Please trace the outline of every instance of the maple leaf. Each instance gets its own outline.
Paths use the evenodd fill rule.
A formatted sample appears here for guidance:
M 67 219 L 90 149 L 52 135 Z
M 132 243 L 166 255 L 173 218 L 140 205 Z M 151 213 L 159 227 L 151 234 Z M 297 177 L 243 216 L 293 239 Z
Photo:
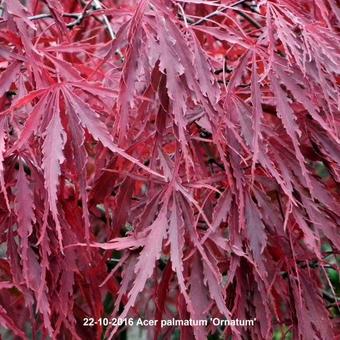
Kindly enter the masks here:
M 57 190 L 60 172 L 60 166 L 65 159 L 63 153 L 63 149 L 66 142 L 66 134 L 61 124 L 59 113 L 59 90 L 55 94 L 51 105 L 54 109 L 52 113 L 52 116 L 45 130 L 44 142 L 42 148 L 44 156 L 43 159 L 42 167 L 44 171 L 45 185 L 47 192 L 49 205 L 54 221 L 55 221 L 58 237 L 60 247 L 63 249 L 62 240 L 62 234 L 61 225 L 58 217 L 57 198 Z M 53 145 L 53 151 L 51 150 Z
M 19 164 L 19 168 L 18 177 L 16 185 L 17 194 L 16 195 L 16 200 L 15 211 L 17 215 L 18 219 L 18 234 L 21 239 L 21 245 L 23 268 L 23 275 L 26 281 L 29 282 L 29 258 L 28 254 L 29 250 L 29 237 L 33 231 L 33 225 L 36 221 L 34 210 L 34 202 L 32 192 L 26 175 L 24 169 L 23 160 Z

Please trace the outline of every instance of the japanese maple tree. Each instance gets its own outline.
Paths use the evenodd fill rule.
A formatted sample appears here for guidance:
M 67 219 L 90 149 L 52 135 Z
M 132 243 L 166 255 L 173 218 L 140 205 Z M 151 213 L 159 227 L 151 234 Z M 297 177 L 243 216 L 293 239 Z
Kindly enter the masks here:
M 148 339 L 169 339 L 179 332 L 181 340 L 206 339 L 210 336 L 225 339 L 334 339 L 339 333 L 339 282 L 338 269 L 340 209 L 340 75 L 340 9 L 338 0 L 264 0 L 260 1 L 200 0 L 1 0 L 0 12 L 0 325 L 19 339 L 120 339 L 129 325 L 100 324 L 84 327 L 84 319 L 121 318 L 208 320 L 208 326 L 179 327 L 147 327 Z M 209 322 L 213 319 L 256 320 L 253 327 L 222 327 Z

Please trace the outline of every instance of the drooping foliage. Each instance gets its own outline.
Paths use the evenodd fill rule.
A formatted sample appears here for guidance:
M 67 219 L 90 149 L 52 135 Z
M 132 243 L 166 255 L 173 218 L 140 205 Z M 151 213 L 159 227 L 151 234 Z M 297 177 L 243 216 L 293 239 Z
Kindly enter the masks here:
M 339 225 L 340 219 L 340 131 L 339 98 L 340 44 L 339 34 L 340 10 L 338 0 L 205 1 L 201 0 L 78 0 L 2 0 L 0 11 L 0 238 L 0 324 L 19 338 L 89 339 L 116 338 L 125 331 L 123 327 L 83 326 L 83 319 L 90 317 L 164 319 L 256 319 L 254 327 L 184 327 L 179 330 L 182 339 L 207 339 L 208 334 L 236 339 L 268 339 L 292 335 L 296 339 L 332 339 L 340 332 L 336 320 L 338 314 L 337 255 L 340 249 Z M 169 338 L 177 329 L 157 326 L 147 328 L 149 339 Z

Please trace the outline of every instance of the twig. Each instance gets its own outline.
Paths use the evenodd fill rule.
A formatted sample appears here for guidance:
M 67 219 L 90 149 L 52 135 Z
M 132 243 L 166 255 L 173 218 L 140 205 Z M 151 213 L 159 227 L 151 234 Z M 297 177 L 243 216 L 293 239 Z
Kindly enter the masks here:
M 88 12 L 89 6 L 90 8 L 91 1 L 88 1 L 90 2 L 86 5 L 85 6 L 82 12 L 75 21 L 67 25 L 67 27 L 72 28 L 75 26 L 80 25 L 83 20 L 87 14 Z
M 116 38 L 116 34 L 113 30 L 111 26 L 111 24 L 108 18 L 104 13 L 102 16 L 102 18 L 103 22 L 110 36 L 111 40 L 115 40 Z M 104 8 L 99 0 L 90 0 L 90 1 L 87 5 L 91 3 L 92 3 L 92 8 L 95 10 L 101 10 Z M 124 61 L 124 56 L 120 50 L 118 48 L 115 52 L 115 54 L 117 54 L 122 62 Z
M 83 12 L 79 13 L 65 13 L 61 15 L 64 17 L 76 18 L 75 19 L 75 21 L 71 22 L 66 25 L 68 28 L 72 28 L 75 26 L 80 24 L 84 18 L 91 15 L 96 13 L 96 10 L 92 11 L 87 11 L 86 7 Z M 53 18 L 52 14 L 50 13 L 41 13 L 43 14 L 39 14 L 32 16 L 28 17 L 28 19 L 32 21 L 49 18 Z
M 179 9 L 184 20 L 184 22 L 187 29 L 188 27 L 188 22 L 184 9 L 181 5 L 181 4 L 178 3 L 177 5 Z
M 336 307 L 339 308 L 340 302 L 333 302 L 335 303 L 331 303 L 326 306 L 327 309 L 334 308 Z
M 256 5 L 251 5 L 245 2 L 244 5 L 246 7 L 251 11 L 254 13 L 259 14 L 261 13 L 257 10 L 256 6 L 257 7 Z
M 331 303 L 338 302 L 340 299 L 340 298 L 337 297 L 332 295 L 326 291 L 324 290 L 323 289 L 322 294 L 325 299 L 326 300 Z
M 262 27 L 257 21 L 247 14 L 243 12 L 236 9 L 233 10 L 239 14 L 239 15 L 245 19 L 255 27 L 258 29 L 260 29 Z
M 233 69 L 231 69 L 227 67 L 223 68 L 220 68 L 215 70 L 214 73 L 216 75 L 217 75 L 224 72 L 226 73 L 230 73 L 233 72 Z
M 94 13 L 103 9 L 101 2 L 98 0 L 93 0 L 88 3 L 82 2 L 85 6 L 84 11 L 80 13 L 65 13 L 61 16 L 77 18 L 74 22 L 68 24 L 67 27 L 72 27 L 76 25 L 79 25 L 85 16 L 90 15 Z M 103 13 L 102 18 L 107 30 L 112 40 L 116 40 L 116 35 L 114 31 L 113 31 L 109 21 L 106 15 L 104 14 Z M 37 15 L 28 17 L 28 19 L 33 21 L 36 20 L 47 18 L 53 18 L 52 14 L 48 13 L 43 13 Z M 92 7 L 95 11 L 87 11 L 88 8 L 91 3 L 92 2 L 93 2 Z
M 242 4 L 246 2 L 248 0 L 241 0 L 237 2 L 217 10 L 198 20 L 193 22 L 192 25 L 198 25 L 207 20 L 217 15 L 219 15 L 227 10 L 231 7 L 235 7 Z
M 74 22 L 69 23 L 66 25 L 69 29 L 80 24 L 84 19 L 86 17 L 101 11 L 103 10 L 102 3 L 98 0 L 91 0 L 86 4 L 85 1 L 81 1 L 85 6 L 83 12 L 79 13 L 65 13 L 61 16 L 75 18 Z M 110 36 L 111 40 L 116 40 L 116 35 L 112 28 L 109 20 L 107 16 L 103 13 L 102 19 L 95 17 L 94 18 L 104 24 Z M 37 20 L 48 18 L 53 18 L 52 14 L 48 13 L 43 13 L 28 17 L 28 19 L 32 21 Z M 122 62 L 124 61 L 124 57 L 121 50 L 114 51 L 119 57 Z M 87 11 L 90 6 L 93 2 L 92 6 L 93 10 L 91 11 Z
M 28 19 L 32 21 L 37 20 L 43 19 L 46 18 L 52 18 L 53 16 L 49 13 L 43 13 L 41 14 L 40 14 L 28 17 Z M 78 19 L 82 14 L 83 13 L 64 13 L 63 16 L 68 17 L 70 17 Z
M 112 29 L 110 22 L 105 14 L 103 14 L 102 17 L 105 25 L 107 29 L 112 40 L 114 40 L 116 39 L 116 35 L 114 31 Z M 92 7 L 96 10 L 102 10 L 103 8 L 101 2 L 98 0 L 93 0 L 92 3 L 93 1 Z
M 223 7 L 220 8 L 204 17 L 203 17 L 196 21 L 190 18 L 186 18 L 183 13 L 179 13 L 182 18 L 187 22 L 194 26 L 198 25 L 210 19 L 215 16 L 220 15 L 229 9 L 230 9 L 234 11 L 249 22 L 255 27 L 259 29 L 262 27 L 257 21 L 246 13 L 245 12 L 233 7 L 235 7 L 242 4 L 245 4 L 247 0 L 241 0 L 239 1 L 234 3 L 230 5 Z M 255 13 L 257 13 L 258 12 L 251 10 Z M 250 8 L 249 6 L 246 7 Z

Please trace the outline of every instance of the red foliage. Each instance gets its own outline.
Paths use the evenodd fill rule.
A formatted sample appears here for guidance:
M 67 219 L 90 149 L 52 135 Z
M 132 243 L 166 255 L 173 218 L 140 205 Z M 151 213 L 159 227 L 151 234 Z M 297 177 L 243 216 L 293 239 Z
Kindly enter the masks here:
M 340 180 L 339 94 L 340 44 L 339 34 L 340 10 L 337 0 L 204 1 L 200 0 L 83 1 L 37 0 L 28 1 L 2 0 L 0 12 L 0 186 L 0 227 L 1 245 L 0 272 L 0 323 L 20 338 L 41 336 L 64 339 L 96 339 L 117 337 L 123 327 L 83 327 L 84 318 L 142 317 L 146 319 L 256 319 L 254 327 L 181 327 L 182 339 L 206 339 L 209 334 L 233 335 L 233 339 L 269 339 L 277 329 L 292 333 L 295 339 L 333 339 L 339 331 L 328 303 L 336 300 L 325 270 L 327 254 L 339 254 L 340 244 L 338 229 L 340 218 L 339 184 Z M 148 327 L 149 338 L 170 337 L 175 328 Z

